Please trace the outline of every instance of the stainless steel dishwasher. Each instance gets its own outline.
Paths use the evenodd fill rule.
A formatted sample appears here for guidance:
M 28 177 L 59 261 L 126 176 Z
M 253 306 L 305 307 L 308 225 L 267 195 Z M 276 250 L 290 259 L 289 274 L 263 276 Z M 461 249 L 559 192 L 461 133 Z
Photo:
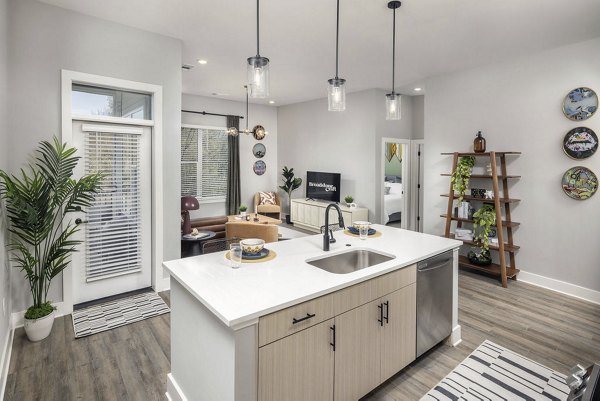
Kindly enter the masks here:
M 450 335 L 452 331 L 452 290 L 453 268 L 453 252 L 449 251 L 417 263 L 417 303 L 416 307 L 417 315 L 417 336 L 416 355 L 419 356 Z

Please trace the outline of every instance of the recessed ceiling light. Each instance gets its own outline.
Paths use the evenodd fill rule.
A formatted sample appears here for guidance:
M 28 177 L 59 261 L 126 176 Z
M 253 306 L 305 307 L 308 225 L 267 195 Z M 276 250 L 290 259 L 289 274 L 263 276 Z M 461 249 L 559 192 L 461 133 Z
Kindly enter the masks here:
M 202 59 L 198 59 L 197 62 L 202 65 L 206 65 L 208 63 L 207 60 Z
M 273 100 L 269 100 L 269 104 L 273 104 L 276 102 Z
M 414 91 L 418 92 L 423 90 L 422 89 L 421 87 L 417 87 L 413 89 L 415 90 Z

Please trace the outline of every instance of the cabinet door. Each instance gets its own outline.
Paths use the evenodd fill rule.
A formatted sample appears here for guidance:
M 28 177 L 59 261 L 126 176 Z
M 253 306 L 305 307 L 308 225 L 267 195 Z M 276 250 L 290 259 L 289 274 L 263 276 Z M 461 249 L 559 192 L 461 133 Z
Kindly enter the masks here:
M 334 393 L 336 401 L 342 401 L 357 400 L 380 384 L 380 343 L 382 327 L 378 321 L 380 314 L 378 306 L 381 302 L 376 300 L 335 317 L 336 337 L 335 366 L 335 389 Z
M 380 301 L 384 303 L 384 314 L 387 320 L 382 331 L 381 354 L 381 382 L 385 381 L 416 359 L 416 284 L 412 284 L 383 297 Z
M 333 337 L 333 332 L 331 328 L 334 323 L 333 319 L 322 323 L 259 348 L 259 380 L 258 397 L 259 401 L 311 401 L 318 400 L 327 401 L 333 399 L 334 362 L 334 354 L 331 344 Z

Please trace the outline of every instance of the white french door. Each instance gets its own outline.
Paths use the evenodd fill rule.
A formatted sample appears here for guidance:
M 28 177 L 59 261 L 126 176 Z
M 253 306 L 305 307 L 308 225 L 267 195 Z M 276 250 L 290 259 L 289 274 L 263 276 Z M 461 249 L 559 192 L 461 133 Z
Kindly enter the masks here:
M 145 127 L 92 123 L 73 121 L 73 143 L 81 159 L 75 172 L 76 177 L 101 171 L 106 175 L 101 186 L 101 192 L 97 195 L 93 205 L 83 213 L 76 213 L 71 217 L 81 224 L 77 239 L 83 241 L 73 258 L 73 303 L 76 304 L 151 286 L 151 234 L 152 230 L 151 165 L 151 127 Z

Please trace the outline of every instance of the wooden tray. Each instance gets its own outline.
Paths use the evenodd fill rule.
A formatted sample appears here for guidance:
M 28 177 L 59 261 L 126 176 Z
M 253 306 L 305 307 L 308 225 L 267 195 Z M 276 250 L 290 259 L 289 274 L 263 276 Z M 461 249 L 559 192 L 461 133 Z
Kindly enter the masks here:
M 276 258 L 277 254 L 275 251 L 269 249 L 269 253 L 266 257 L 259 259 L 244 259 L 242 256 L 242 263 L 260 263 L 270 261 Z M 230 251 L 226 251 L 225 258 L 230 261 Z

